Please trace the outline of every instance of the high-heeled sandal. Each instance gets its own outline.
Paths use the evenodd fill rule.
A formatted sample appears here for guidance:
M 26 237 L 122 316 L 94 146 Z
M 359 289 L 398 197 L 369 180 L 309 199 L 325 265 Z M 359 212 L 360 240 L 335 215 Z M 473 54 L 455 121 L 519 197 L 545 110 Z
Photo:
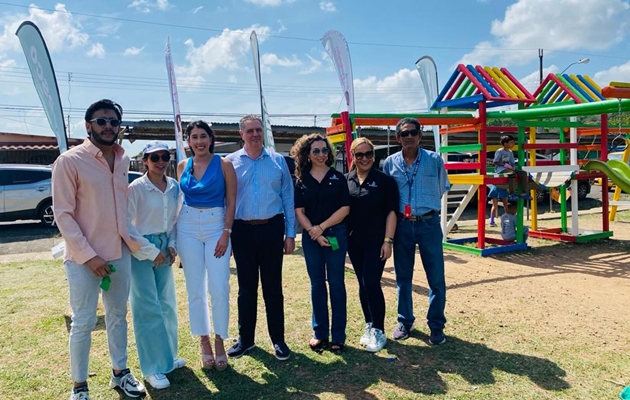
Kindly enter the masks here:
M 329 342 L 328 339 L 323 339 L 321 340 L 314 337 L 309 341 L 309 345 L 310 349 L 317 353 L 322 353 L 324 349 L 328 346 Z
M 227 355 L 225 351 L 225 348 L 223 348 L 223 354 L 219 356 L 219 352 L 217 343 L 221 342 L 221 347 L 225 347 L 223 345 L 223 341 L 222 339 L 218 340 L 215 337 L 215 349 L 217 353 L 215 361 L 215 369 L 218 371 L 223 371 L 227 369 L 228 365 L 228 360 Z
M 339 355 L 343 352 L 345 348 L 345 344 L 341 343 L 332 343 L 331 346 L 331 351 L 335 354 Z
M 211 369 L 215 368 L 216 364 L 216 361 L 212 351 L 209 338 L 205 340 L 202 339 L 201 344 L 201 358 L 202 364 L 201 368 L 204 369 Z M 210 348 L 210 354 L 204 353 L 204 344 L 208 344 Z

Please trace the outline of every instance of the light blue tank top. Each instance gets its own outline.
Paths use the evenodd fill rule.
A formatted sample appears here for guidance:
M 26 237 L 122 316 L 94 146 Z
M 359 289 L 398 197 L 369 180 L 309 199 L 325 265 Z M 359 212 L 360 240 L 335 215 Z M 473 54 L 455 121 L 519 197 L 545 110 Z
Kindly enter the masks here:
M 184 196 L 184 204 L 193 207 L 225 207 L 225 181 L 221 166 L 221 156 L 214 155 L 212 159 L 200 181 L 198 181 L 191 172 L 193 165 L 193 157 L 190 157 L 180 179 L 180 186 Z

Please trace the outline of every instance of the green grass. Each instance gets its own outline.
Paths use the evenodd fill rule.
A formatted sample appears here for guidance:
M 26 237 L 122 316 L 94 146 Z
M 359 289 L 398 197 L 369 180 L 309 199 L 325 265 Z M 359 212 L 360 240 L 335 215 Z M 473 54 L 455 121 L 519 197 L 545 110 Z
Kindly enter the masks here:
M 300 253 L 285 259 L 284 274 L 286 329 L 287 342 L 294 352 L 289 361 L 281 362 L 273 357 L 266 327 L 263 302 L 260 298 L 256 340 L 258 347 L 248 355 L 230 362 L 230 368 L 225 372 L 203 371 L 199 368 L 198 340 L 189 334 L 187 308 L 182 269 L 175 269 L 180 321 L 180 355 L 188 361 L 187 367 L 170 373 L 171 388 L 160 391 L 149 389 L 148 399 L 534 399 L 594 399 L 615 398 L 622 388 L 610 382 L 626 378 L 630 367 L 627 327 L 618 324 L 616 335 L 604 346 L 593 341 L 590 330 L 574 329 L 581 324 L 587 326 L 599 317 L 582 310 L 574 316 L 566 310 L 579 309 L 580 299 L 564 304 L 528 293 L 529 281 L 536 286 L 546 279 L 550 288 L 557 287 L 552 278 L 530 278 L 532 265 L 515 268 L 510 256 L 485 259 L 453 253 L 446 255 L 449 290 L 447 344 L 435 348 L 427 344 L 427 330 L 422 317 L 426 311 L 426 283 L 418 263 L 415 300 L 418 328 L 407 341 L 399 342 L 389 341 L 385 350 L 376 355 L 367 353 L 358 346 L 363 324 L 354 273 L 348 268 L 346 276 L 348 299 L 348 349 L 341 357 L 325 351 L 321 356 L 309 350 L 307 344 L 311 335 L 309 282 Z M 0 263 L 0 399 L 52 399 L 67 398 L 70 386 L 68 349 L 69 309 L 63 265 L 57 261 L 28 260 L 21 262 Z M 117 399 L 125 397 L 107 387 L 110 369 L 104 327 L 101 318 L 93 336 L 89 382 L 92 399 Z M 389 336 L 396 320 L 394 279 L 389 264 L 383 280 L 387 303 L 386 329 Z M 237 286 L 233 270 L 230 334 L 237 335 L 236 302 Z M 129 343 L 129 365 L 136 374 L 140 375 L 130 322 Z M 544 249 L 522 253 L 517 257 L 543 258 Z M 626 304 L 609 304 L 626 314 Z M 523 280 L 509 281 L 513 275 Z M 627 291 L 627 284 L 618 290 Z

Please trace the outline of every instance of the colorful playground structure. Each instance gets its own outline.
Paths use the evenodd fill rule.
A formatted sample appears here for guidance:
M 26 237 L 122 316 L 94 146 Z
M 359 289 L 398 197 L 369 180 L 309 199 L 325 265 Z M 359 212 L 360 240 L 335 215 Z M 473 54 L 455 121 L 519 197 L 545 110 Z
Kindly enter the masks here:
M 616 114 L 621 118 L 621 112 L 630 111 L 630 84 L 614 83 L 602 90 L 589 76 L 560 74 L 549 74 L 532 95 L 506 68 L 466 65 L 460 64 L 455 69 L 431 106 L 435 113 L 417 114 L 356 114 L 344 113 L 333 115 L 332 126 L 326 130 L 332 143 L 346 143 L 349 136 L 356 137 L 358 126 L 388 126 L 395 126 L 398 120 L 405 117 L 417 118 L 423 126 L 440 126 L 439 151 L 443 157 L 451 185 L 451 192 L 460 191 L 466 193 L 452 213 L 448 213 L 450 193 L 443 197 L 441 218 L 444 235 L 444 247 L 481 256 L 526 249 L 528 245 L 523 242 L 523 222 L 525 201 L 521 197 L 517 202 L 517 240 L 510 243 L 486 233 L 486 209 L 487 185 L 508 185 L 508 174 L 495 174 L 486 153 L 497 149 L 500 135 L 511 134 L 516 137 L 518 168 L 527 172 L 530 178 L 529 182 L 518 182 L 519 188 L 526 184 L 534 199 L 536 189 L 553 189 L 557 191 L 561 217 L 559 227 L 542 229 L 538 225 L 538 213 L 536 201 L 530 203 L 531 226 L 529 233 L 530 237 L 571 242 L 583 242 L 611 237 L 614 233 L 609 230 L 608 176 L 616 185 L 614 200 L 618 200 L 621 190 L 630 193 L 630 168 L 627 163 L 630 153 L 630 147 L 626 146 L 623 161 L 607 161 L 609 135 L 630 131 L 627 126 L 609 126 L 609 114 Z M 602 178 L 602 219 L 601 230 L 586 230 L 579 227 L 578 213 L 568 210 L 578 210 L 577 196 L 570 196 L 570 192 L 577 193 L 578 180 Z M 477 236 L 449 240 L 448 235 L 456 224 L 464 209 L 476 196 L 477 202 Z M 476 141 L 465 144 L 449 145 L 449 137 L 463 133 L 476 133 Z M 477 153 L 473 162 L 448 162 L 449 153 Z M 557 134 L 557 142 L 537 142 L 537 132 L 542 129 Z M 537 151 L 558 152 L 554 159 L 537 161 Z M 598 116 L 599 123 L 582 123 L 577 118 L 586 116 Z M 599 153 L 599 160 L 579 159 L 578 154 Z M 588 136 L 593 137 L 592 144 L 581 144 L 579 138 Z M 494 107 L 513 106 L 511 110 L 490 111 Z M 613 219 L 616 208 L 616 202 L 612 209 Z

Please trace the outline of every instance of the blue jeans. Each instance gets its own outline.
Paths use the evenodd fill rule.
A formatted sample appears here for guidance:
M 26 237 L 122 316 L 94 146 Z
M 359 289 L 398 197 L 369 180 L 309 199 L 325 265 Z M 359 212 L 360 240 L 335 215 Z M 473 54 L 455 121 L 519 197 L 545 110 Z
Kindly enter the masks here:
M 396 230 L 394 246 L 394 268 L 396 276 L 398 308 L 398 321 L 408 329 L 413 325 L 414 320 L 412 298 L 412 282 L 413 278 L 416 244 L 418 245 L 422 262 L 426 275 L 429 288 L 429 306 L 427 316 L 428 325 L 430 329 L 443 329 L 446 322 L 444 313 L 446 298 L 446 288 L 444 272 L 444 259 L 442 245 L 443 234 L 441 228 L 439 214 L 434 214 L 431 219 L 412 221 L 399 218 Z
M 345 261 L 348 241 L 344 224 L 339 224 L 325 230 L 324 237 L 336 236 L 339 246 L 338 250 L 333 250 L 329 247 L 322 247 L 315 241 L 311 239 L 307 232 L 302 233 L 302 245 L 307 269 L 311 282 L 312 322 L 315 338 L 322 340 L 328 339 L 330 330 L 333 343 L 345 343 L 346 335 L 345 331 L 347 319 L 346 290 L 344 281 Z M 332 311 L 332 328 L 330 328 L 328 313 L 328 292 L 330 292 L 330 299 Z M 328 280 L 328 291 L 326 286 Z
M 130 305 L 138 355 L 143 377 L 157 373 L 167 373 L 173 371 L 173 359 L 177 358 L 178 346 L 178 326 L 176 296 L 173 272 L 167 256 L 167 262 L 155 269 L 152 260 L 138 260 L 132 256 L 131 265 L 131 278 Z M 159 249 L 163 254 L 167 255 L 168 238 L 166 233 L 144 236 Z

